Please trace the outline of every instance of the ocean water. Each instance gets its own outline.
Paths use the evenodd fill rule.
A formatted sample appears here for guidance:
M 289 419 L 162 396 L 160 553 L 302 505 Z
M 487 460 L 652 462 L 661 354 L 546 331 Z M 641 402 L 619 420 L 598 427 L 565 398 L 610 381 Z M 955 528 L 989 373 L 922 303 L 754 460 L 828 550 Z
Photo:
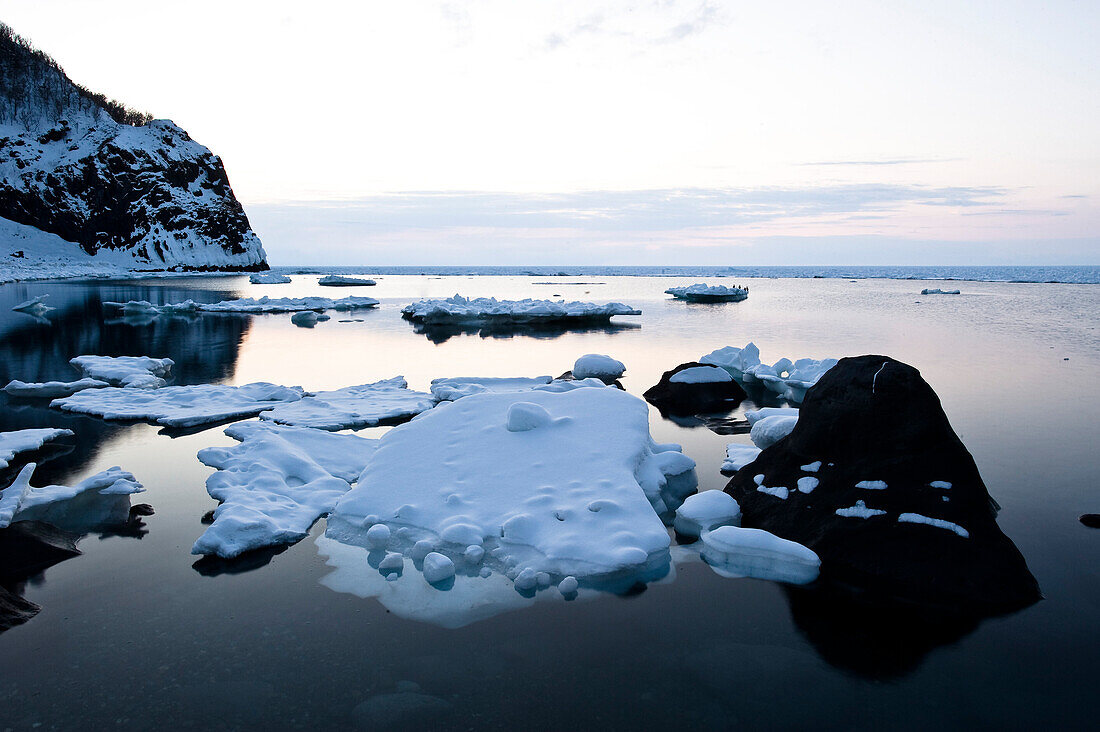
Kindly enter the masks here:
M 670 727 L 872 729 L 1090 727 L 1100 645 L 1100 533 L 1078 523 L 1080 513 L 1097 512 L 1100 288 L 1091 285 L 963 282 L 959 296 L 920 296 L 933 283 L 896 279 L 737 276 L 752 292 L 741 304 L 694 305 L 668 299 L 669 277 L 600 274 L 416 275 L 364 269 L 379 285 L 361 290 L 317 287 L 315 275 L 301 275 L 291 285 L 253 286 L 243 276 L 0 285 L 0 381 L 69 378 L 68 358 L 81 354 L 169 356 L 176 361 L 175 383 L 268 381 L 320 390 L 403 375 L 419 390 L 437 376 L 560 374 L 585 352 L 607 353 L 626 363 L 625 389 L 639 395 L 668 369 L 722 346 L 756 342 L 765 360 L 884 353 L 920 368 L 1002 507 L 998 524 L 1022 551 L 1046 598 L 1019 613 L 971 624 L 924 627 L 911 616 L 884 613 L 869 617 L 824 603 L 812 593 L 761 580 L 722 578 L 701 562 L 678 563 L 668 577 L 629 593 L 569 603 L 549 600 L 511 608 L 458 628 L 409 617 L 398 604 L 322 585 L 332 572 L 316 541 L 325 524 L 290 549 L 236 565 L 199 564 L 189 551 L 214 503 L 203 486 L 210 471 L 194 458 L 202 447 L 234 444 L 219 427 L 168 436 L 152 425 L 106 422 L 0 396 L 0 430 L 51 426 L 70 427 L 79 437 L 72 452 L 45 455 L 35 482 L 74 482 L 115 464 L 133 472 L 149 491 L 134 498 L 156 508 L 140 529 L 84 537 L 81 556 L 54 566 L 19 589 L 43 610 L 29 622 L 0 634 L 0 729 L 353 729 L 356 704 L 415 685 L 452 705 L 448 715 L 423 723 L 425 729 L 629 729 Z M 643 313 L 606 328 L 556 331 L 441 329 L 422 332 L 399 317 L 399 308 L 417 297 L 467 295 L 625 301 Z M 381 307 L 301 330 L 286 315 L 121 319 L 103 313 L 102 300 L 206 301 L 265 294 L 279 296 L 370 294 Z M 721 488 L 727 480 L 718 473 L 727 441 L 747 442 L 747 435 L 719 436 L 702 425 L 672 422 L 651 409 L 651 431 L 658 442 L 677 442 L 697 461 L 700 489 Z M 42 322 L 9 310 L 12 304 L 45 292 L 56 309 Z M 359 594 L 376 592 L 365 578 Z M 360 431 L 371 438 L 387 428 Z

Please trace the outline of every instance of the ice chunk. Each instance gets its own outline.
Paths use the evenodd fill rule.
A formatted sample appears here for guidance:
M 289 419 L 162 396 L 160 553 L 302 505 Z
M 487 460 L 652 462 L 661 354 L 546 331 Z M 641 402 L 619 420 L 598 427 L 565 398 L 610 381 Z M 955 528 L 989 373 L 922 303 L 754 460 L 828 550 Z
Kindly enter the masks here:
M 452 560 L 447 556 L 437 552 L 431 552 L 424 557 L 423 564 L 423 572 L 425 580 L 432 584 L 440 583 L 455 576 L 455 566 Z
M 173 427 L 186 427 L 253 416 L 282 403 L 297 401 L 305 394 L 300 387 L 286 387 L 263 382 L 258 382 L 239 386 L 209 384 L 180 386 L 168 386 L 153 390 L 114 388 L 89 389 L 52 401 L 50 406 L 66 411 L 96 415 L 107 419 L 146 420 Z
M 153 358 L 145 356 L 121 356 L 115 357 L 92 355 L 82 355 L 71 359 L 70 363 L 83 373 L 83 377 L 106 382 L 112 386 L 145 389 L 161 388 L 166 382 L 162 377 L 167 376 L 175 362 L 169 358 Z
M 729 346 L 718 349 L 700 358 L 699 362 L 724 368 L 737 378 L 742 378 L 743 374 L 750 371 L 761 363 L 759 357 L 760 353 L 758 347 L 754 343 L 750 342 L 743 348 Z
M 71 530 L 118 522 L 127 519 L 130 507 L 129 496 L 145 490 L 131 473 L 122 470 L 117 466 L 96 474 L 72 486 L 52 485 L 41 487 L 32 487 L 29 482 L 37 464 L 29 462 L 20 472 L 13 483 L 0 494 L 0 528 L 5 528 L 15 521 L 40 521 Z
M 219 471 L 209 477 L 206 484 L 209 495 L 223 503 L 214 511 L 214 521 L 193 545 L 192 554 L 213 554 L 229 558 L 260 547 L 293 543 L 304 537 L 316 519 L 332 510 L 338 500 L 350 487 L 374 452 L 378 441 L 306 428 L 247 421 L 230 427 L 224 432 L 241 443 L 235 446 L 206 448 L 198 453 L 199 461 Z M 375 548 L 384 548 L 383 533 L 388 540 L 389 528 L 378 523 L 367 532 L 367 538 Z
M 921 295 L 931 295 L 935 294 L 948 295 L 957 295 L 961 294 L 960 290 L 946 290 L 935 288 L 926 288 L 921 291 Z
M 800 469 L 807 472 L 815 473 L 819 471 L 822 465 L 822 461 L 818 460 L 805 465 L 801 465 Z
M 664 291 L 677 299 L 681 299 L 690 302 L 731 302 L 742 301 L 748 297 L 748 287 L 717 285 L 708 285 L 704 283 L 697 283 L 689 286 L 668 288 Z
M 952 483 L 947 481 L 937 480 L 929 483 L 930 487 L 938 489 L 952 489 Z
M 508 408 L 506 423 L 506 429 L 511 432 L 525 432 L 549 425 L 554 421 L 549 412 L 542 406 L 529 402 L 515 402 Z
M 333 275 L 320 277 L 317 284 L 323 286 L 373 286 L 377 284 L 373 279 L 358 278 L 349 276 Z
M 47 442 L 62 436 L 73 436 L 74 434 L 71 430 L 58 428 L 36 428 L 4 432 L 0 432 L 0 470 L 8 467 L 9 463 L 17 453 L 40 449 Z
M 435 398 L 442 401 L 454 401 L 473 394 L 492 393 L 512 393 L 528 391 L 538 386 L 550 385 L 553 380 L 550 376 L 541 376 L 537 377 L 454 377 L 433 379 L 430 389 Z
M 776 415 L 757 420 L 752 426 L 749 437 L 758 448 L 764 449 L 783 439 L 793 431 L 797 423 L 798 416 L 788 416 Z
M 733 380 L 729 373 L 721 368 L 713 366 L 696 366 L 685 369 L 674 374 L 670 377 L 669 382 L 674 383 L 686 383 L 690 384 L 711 383 L 728 382 Z
M 856 488 L 871 490 L 885 490 L 888 486 L 886 482 L 879 480 L 863 480 L 855 484 Z
M 869 518 L 873 516 L 887 514 L 884 510 L 869 508 L 864 501 L 858 499 L 856 503 L 853 507 L 837 509 L 835 513 L 840 516 L 846 517 Z
M 318 312 L 307 310 L 294 313 L 291 317 L 292 324 L 301 327 L 308 328 L 312 328 L 318 323 L 319 319 Z
M 564 322 L 577 321 L 590 322 L 607 321 L 615 315 L 639 315 L 640 311 L 623 304 L 615 302 L 599 305 L 591 303 L 525 299 L 520 301 L 498 300 L 494 298 L 465 298 L 457 295 L 446 299 L 424 299 L 406 306 L 402 311 L 404 317 L 412 321 L 426 323 L 478 323 L 503 321 L 515 323 Z
M 409 390 L 404 377 L 399 376 L 372 383 L 313 393 L 298 401 L 277 406 L 273 409 L 261 413 L 259 418 L 283 424 L 289 424 L 333 431 L 347 429 L 356 429 L 376 425 L 384 421 L 401 419 L 415 415 L 432 408 L 436 402 L 431 394 Z
M 249 279 L 251 284 L 263 284 L 265 285 L 290 283 L 292 281 L 290 277 L 281 274 L 270 272 L 258 272 L 250 275 Z
M 379 523 L 372 526 L 367 530 L 366 535 L 367 541 L 371 548 L 376 549 L 386 549 L 391 537 L 391 532 L 389 528 L 386 524 Z
M 52 307 L 44 304 L 44 302 L 50 295 L 44 294 L 18 304 L 12 308 L 13 311 L 20 312 L 36 317 L 42 317 L 45 313 L 55 309 Z
M 786 500 L 789 495 L 789 489 L 782 486 L 767 486 L 763 484 L 758 484 L 756 490 L 762 493 L 768 494 L 780 499 Z
M 812 492 L 819 484 L 819 479 L 812 476 L 805 476 L 799 478 L 797 482 L 797 488 L 801 493 L 808 494 Z
M 721 467 L 721 472 L 734 472 L 751 463 L 758 457 L 762 450 L 755 446 L 736 443 L 729 443 L 726 448 L 726 458 Z
M 558 587 L 560 593 L 564 596 L 572 595 L 578 591 L 579 583 L 575 577 L 571 576 L 566 576 L 559 582 Z
M 799 409 L 790 407 L 766 407 L 760 409 L 746 412 L 745 417 L 750 426 L 761 420 L 769 417 L 780 416 L 793 417 L 797 418 L 799 414 Z
M 605 382 L 597 378 L 591 377 L 578 380 L 560 379 L 556 379 L 547 384 L 542 384 L 532 387 L 533 390 L 544 391 L 559 393 L 580 388 L 597 387 L 601 388 L 607 386 Z
M 958 524 L 941 519 L 933 518 L 915 513 L 901 513 L 898 518 L 898 522 L 924 524 L 951 531 L 964 538 L 969 538 L 969 532 L 964 528 Z
M 676 531 L 685 536 L 698 536 L 702 533 L 723 525 L 736 524 L 740 519 L 740 509 L 736 500 L 721 490 L 708 490 L 688 497 L 676 511 L 675 526 Z
M 715 570 L 727 575 L 752 577 L 798 584 L 812 582 L 819 574 L 820 560 L 814 552 L 806 547 L 761 530 L 729 526 L 724 526 L 701 535 L 704 546 L 703 557 Z
M 497 571 L 528 569 L 550 575 L 584 577 L 619 574 L 636 575 L 668 568 L 669 537 L 647 494 L 694 477 L 694 461 L 675 451 L 659 452 L 649 435 L 647 405 L 637 398 L 616 389 L 586 388 L 565 392 L 486 393 L 463 398 L 444 408 L 434 409 L 382 436 L 378 451 L 361 475 L 357 487 L 342 498 L 329 521 L 327 535 L 351 543 L 364 543 L 360 535 L 363 517 L 374 515 L 395 530 L 407 528 L 402 551 L 417 552 L 414 541 L 431 541 L 439 552 L 457 558 L 478 536 L 487 550 L 484 561 Z M 531 431 L 511 432 L 507 428 L 509 410 L 519 401 L 540 406 L 551 418 L 551 422 Z M 448 528 L 462 525 L 461 541 L 448 541 Z
M 572 375 L 577 379 L 596 378 L 606 381 L 613 381 L 621 377 L 626 370 L 623 363 L 609 356 L 600 354 L 586 354 L 577 359 L 572 369 Z
M 4 391 L 13 397 L 30 398 L 57 398 L 71 395 L 79 391 L 90 388 L 100 388 L 110 386 L 107 382 L 89 378 L 84 378 L 76 381 L 68 382 L 53 381 L 28 383 L 17 380 L 13 380 L 4 387 Z

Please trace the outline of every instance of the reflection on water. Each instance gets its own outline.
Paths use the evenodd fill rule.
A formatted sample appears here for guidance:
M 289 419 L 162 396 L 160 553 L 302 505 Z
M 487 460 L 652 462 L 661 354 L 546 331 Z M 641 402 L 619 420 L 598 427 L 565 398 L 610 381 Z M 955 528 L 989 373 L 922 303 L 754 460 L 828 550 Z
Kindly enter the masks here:
M 569 333 L 605 334 L 609 335 L 625 330 L 640 329 L 642 324 L 612 322 L 604 324 L 558 322 L 542 323 L 518 323 L 501 322 L 477 325 L 465 324 L 442 324 L 412 323 L 414 332 L 423 335 L 430 341 L 436 344 L 441 344 L 452 338 L 460 335 L 477 336 L 481 338 L 508 339 L 521 336 L 540 339 L 555 339 Z

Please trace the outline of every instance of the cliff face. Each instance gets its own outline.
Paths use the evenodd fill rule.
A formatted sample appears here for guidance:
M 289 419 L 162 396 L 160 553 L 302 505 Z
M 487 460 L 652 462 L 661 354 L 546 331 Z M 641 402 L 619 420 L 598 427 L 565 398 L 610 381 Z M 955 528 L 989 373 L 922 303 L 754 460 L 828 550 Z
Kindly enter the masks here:
M 53 61 L 4 28 L 0 32 L 0 153 L 0 217 L 56 235 L 89 254 L 111 253 L 132 258 L 135 268 L 267 269 L 266 256 L 232 190 L 220 159 L 169 120 L 151 120 L 74 84 Z

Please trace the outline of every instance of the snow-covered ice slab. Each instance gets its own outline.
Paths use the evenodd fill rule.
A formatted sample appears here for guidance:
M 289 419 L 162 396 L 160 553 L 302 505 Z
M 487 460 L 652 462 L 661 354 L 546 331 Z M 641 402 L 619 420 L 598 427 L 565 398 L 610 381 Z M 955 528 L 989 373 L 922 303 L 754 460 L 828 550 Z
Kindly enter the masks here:
M 601 354 L 586 354 L 577 359 L 572 369 L 572 374 L 575 379 L 597 378 L 607 381 L 612 381 L 618 379 L 624 374 L 626 369 L 623 363 L 609 356 Z
M 266 296 L 259 298 L 243 298 L 212 303 L 196 303 L 190 300 L 179 303 L 160 305 L 153 305 L 145 301 L 113 302 L 103 302 L 104 306 L 121 310 L 125 314 L 175 314 L 199 312 L 228 313 L 248 313 L 255 314 L 296 312 L 309 310 L 318 312 L 330 309 L 343 311 L 376 307 L 380 301 L 367 297 L 353 296 L 337 299 L 318 297 L 288 298 L 270 298 Z
M 107 382 L 88 378 L 85 378 L 70 382 L 53 381 L 45 382 L 24 382 L 17 380 L 12 380 L 2 389 L 11 396 L 25 398 L 47 398 L 51 399 L 68 396 L 88 388 L 101 388 L 111 386 Z
M 42 317 L 45 313 L 55 309 L 44 302 L 49 296 L 48 294 L 43 294 L 26 301 L 20 303 L 11 308 L 14 312 L 21 312 L 36 317 Z
M 704 560 L 719 574 L 729 577 L 751 577 L 797 584 L 806 584 L 816 579 L 820 570 L 820 560 L 816 553 L 804 546 L 781 538 L 763 530 L 730 526 L 723 526 L 712 531 L 704 532 L 701 536 L 704 547 L 702 553 Z
M 356 429 L 376 425 L 383 421 L 412 417 L 435 406 L 437 400 L 430 394 L 408 389 L 404 377 L 398 376 L 393 378 L 363 385 L 346 387 L 337 390 L 312 393 L 299 401 L 281 405 L 260 414 L 261 419 L 283 424 L 330 430 Z
M 798 418 L 800 411 L 798 408 L 790 407 L 766 407 L 746 412 L 745 417 L 750 426 L 765 418 L 780 416 Z
M 526 299 L 518 301 L 500 300 L 493 298 L 465 298 L 457 294 L 451 298 L 441 299 L 423 299 L 406 306 L 402 311 L 403 317 L 415 322 L 430 324 L 451 324 L 497 322 L 521 323 L 582 322 L 609 321 L 611 317 L 619 315 L 641 315 L 640 311 L 618 302 L 599 304 L 578 301 L 574 302 Z
M 29 462 L 20 472 L 13 483 L 0 494 L 0 528 L 5 528 L 15 521 L 40 521 L 64 528 L 89 527 L 125 519 L 129 512 L 129 495 L 145 491 L 131 473 L 122 470 L 116 466 L 88 478 L 72 486 L 51 485 L 42 487 L 32 487 L 29 482 L 37 464 Z
M 769 390 L 791 401 L 800 402 L 804 399 L 806 391 L 816 383 L 825 372 L 837 364 L 837 359 L 820 359 L 805 358 L 794 361 L 784 358 L 770 365 L 761 362 L 759 348 L 750 342 L 743 349 L 731 346 L 718 349 L 700 358 L 700 362 L 725 368 L 735 378 L 747 384 L 760 383 Z
M 354 489 L 342 498 L 329 521 L 327 536 L 349 543 L 368 545 L 364 532 L 380 522 L 390 528 L 389 550 L 406 554 L 434 551 L 456 558 L 484 552 L 484 566 L 516 578 L 526 570 L 557 580 L 570 575 L 580 580 L 642 575 L 669 567 L 669 536 L 657 512 L 667 510 L 666 495 L 675 495 L 685 483 L 695 490 L 694 462 L 670 446 L 656 445 L 649 436 L 647 404 L 615 388 L 581 388 L 561 393 L 534 391 L 512 394 L 479 394 L 440 406 L 387 433 Z
M 192 547 L 192 554 L 215 554 L 224 558 L 232 558 L 244 552 L 264 547 L 295 543 L 306 536 L 310 528 L 319 517 L 330 512 L 373 455 L 378 441 L 351 435 L 340 435 L 314 429 L 257 422 L 246 422 L 226 428 L 225 434 L 241 442 L 237 446 L 205 448 L 197 454 L 201 462 L 218 470 L 206 482 L 209 495 L 223 503 L 214 511 L 214 521 Z
M 348 276 L 334 275 L 330 275 L 319 278 L 318 285 L 325 286 L 373 286 L 377 284 L 373 279 L 360 278 Z
M 708 285 L 704 283 L 697 283 L 689 286 L 668 288 L 664 291 L 675 298 L 693 302 L 733 302 L 745 300 L 748 296 L 748 289 L 736 286 L 714 285 Z
M 209 384 L 181 386 L 169 386 L 151 390 L 118 388 L 114 387 L 82 391 L 70 396 L 52 401 L 50 406 L 67 411 L 94 415 L 109 419 L 134 420 L 146 420 L 172 427 L 189 427 L 209 423 L 254 416 L 281 404 L 300 400 L 305 392 L 299 387 L 288 387 L 262 382 L 258 382 L 237 386 Z
M 6 468 L 17 453 L 40 449 L 47 442 L 62 436 L 71 436 L 75 434 L 70 430 L 57 428 L 36 428 L 4 432 L 0 432 L 0 469 Z
M 936 294 L 945 295 L 957 295 L 961 294 L 961 290 L 946 290 L 935 288 L 926 288 L 921 291 L 921 295 L 932 295 Z
M 536 387 L 548 385 L 554 380 L 550 375 L 534 377 L 450 377 L 433 379 L 430 389 L 435 398 L 442 401 L 453 401 L 476 394 L 493 393 L 513 393 L 529 391 Z
M 726 458 L 721 467 L 721 472 L 728 473 L 735 472 L 756 460 L 762 449 L 753 445 L 747 445 L 736 443 L 728 443 L 726 449 Z
M 756 447 L 762 450 L 780 441 L 793 431 L 798 421 L 798 416 L 772 415 L 756 420 L 752 425 L 750 432 L 750 438 Z
M 112 386 L 143 389 L 153 389 L 163 387 L 166 383 L 163 377 L 169 374 L 175 362 L 169 358 L 155 358 L 144 356 L 121 356 L 115 357 L 92 355 L 81 355 L 70 360 L 70 364 L 82 372 L 85 377 L 105 382 Z
M 266 285 L 291 283 L 291 278 L 285 275 L 271 272 L 258 272 L 250 275 L 249 280 L 251 284 L 259 284 Z

